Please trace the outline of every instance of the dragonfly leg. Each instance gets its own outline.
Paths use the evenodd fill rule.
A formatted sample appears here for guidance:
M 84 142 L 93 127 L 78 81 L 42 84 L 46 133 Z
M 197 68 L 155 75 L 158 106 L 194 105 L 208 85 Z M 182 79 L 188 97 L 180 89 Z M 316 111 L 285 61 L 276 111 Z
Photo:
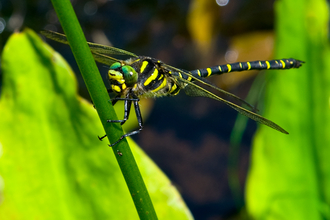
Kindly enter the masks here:
M 122 126 L 128 119 L 130 113 L 132 101 L 137 102 L 140 100 L 137 97 L 129 98 L 129 93 L 126 98 L 116 97 L 112 99 L 111 98 L 112 105 L 115 105 L 118 100 L 124 100 L 124 119 L 120 120 L 107 120 L 107 122 L 112 123 L 121 123 Z M 97 137 L 99 138 L 99 140 L 103 141 L 101 140 L 107 136 L 108 135 L 105 135 L 101 137 Z M 120 141 L 116 142 L 117 143 Z
M 120 100 L 124 100 L 125 101 L 124 104 L 124 119 L 120 120 L 107 120 L 107 122 L 112 123 L 121 123 L 122 126 L 128 119 L 130 112 L 131 108 L 132 100 L 128 98 L 128 95 L 127 98 L 122 98 L 124 99 L 119 98 L 112 100 L 112 102 Z
M 101 137 L 99 135 L 98 137 L 101 142 L 107 135 L 105 133 L 105 135 Z
M 137 98 L 126 98 L 116 97 L 112 99 L 112 104 L 114 102 L 115 104 L 118 100 L 122 100 L 135 101 L 139 101 L 139 99 Z
M 119 140 L 114 143 L 108 146 L 110 146 L 110 147 L 114 146 L 120 142 L 120 141 L 126 137 L 139 133 L 143 128 L 143 120 L 141 114 L 140 108 L 138 102 L 139 102 L 137 97 L 136 100 L 132 103 L 134 103 L 134 107 L 136 115 L 138 122 L 139 128 L 136 130 L 130 132 L 122 136 Z

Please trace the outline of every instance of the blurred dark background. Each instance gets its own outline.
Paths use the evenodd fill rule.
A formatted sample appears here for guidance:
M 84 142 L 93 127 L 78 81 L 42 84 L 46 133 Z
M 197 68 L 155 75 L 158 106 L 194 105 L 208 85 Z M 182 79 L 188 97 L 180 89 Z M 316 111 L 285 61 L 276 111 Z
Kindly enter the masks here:
M 81 1 L 73 0 L 72 3 L 88 41 L 115 46 L 138 54 L 154 57 L 168 64 L 179 68 L 191 70 L 231 62 L 271 58 L 273 39 L 272 33 L 273 23 L 273 0 L 232 0 L 228 1 L 202 0 L 198 1 L 178 0 L 109 0 Z M 133 138 L 159 166 L 168 176 L 179 190 L 192 213 L 196 219 L 233 219 L 244 216 L 244 186 L 249 164 L 251 142 L 257 127 L 256 123 L 249 120 L 238 147 L 234 147 L 231 138 L 237 114 L 234 110 L 216 101 L 205 98 L 189 97 L 182 92 L 177 96 L 145 101 L 140 105 L 150 106 L 149 115 L 144 117 L 145 125 L 144 130 Z M 50 1 L 0 0 L 0 49 L 2 49 L 8 37 L 14 32 L 28 27 L 37 32 L 46 29 L 63 32 Z M 210 81 L 245 99 L 254 79 L 253 74 L 234 75 L 213 77 Z M 47 42 L 65 57 L 77 75 L 80 95 L 89 100 L 89 96 L 69 47 L 55 42 Z M 105 76 L 108 69 L 100 64 L 100 70 Z M 200 38 L 197 34 L 206 35 Z

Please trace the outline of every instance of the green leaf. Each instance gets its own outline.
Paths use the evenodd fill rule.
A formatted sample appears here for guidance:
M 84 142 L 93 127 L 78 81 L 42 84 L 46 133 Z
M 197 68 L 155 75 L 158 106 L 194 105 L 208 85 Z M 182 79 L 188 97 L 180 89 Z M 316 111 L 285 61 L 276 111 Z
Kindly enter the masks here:
M 22 33 L 16 33 L 8 40 L 2 55 L 3 84 L 0 103 L 0 143 L 3 148 L 3 154 L 0 160 L 0 174 L 4 180 L 3 200 L 0 206 L 0 219 L 139 219 L 127 187 L 111 149 L 106 141 L 100 142 L 96 136 L 104 134 L 104 130 L 95 110 L 92 105 L 77 95 L 77 84 L 71 69 L 62 57 L 41 41 L 37 35 L 29 29 Z M 160 219 L 193 219 L 177 191 L 167 178 L 151 160 L 130 140 L 134 155 L 139 166 Z
M 2 177 L 0 175 L 0 205 L 2 203 L 3 199 L 3 189 L 4 185 Z M 2 146 L 0 142 L 0 159 L 2 155 Z
M 296 2 L 292 0 L 283 0 L 276 3 L 277 21 L 277 27 L 276 58 L 291 57 L 307 61 L 301 68 L 284 72 L 275 72 L 268 75 L 269 81 L 267 87 L 265 117 L 269 118 L 285 128 L 290 134 L 284 135 L 271 129 L 261 126 L 255 138 L 253 147 L 252 164 L 247 183 L 247 206 L 250 213 L 255 219 L 330 219 L 330 147 L 330 113 L 329 108 L 330 86 L 330 54 L 328 38 L 328 26 L 329 18 L 327 2 L 322 0 Z

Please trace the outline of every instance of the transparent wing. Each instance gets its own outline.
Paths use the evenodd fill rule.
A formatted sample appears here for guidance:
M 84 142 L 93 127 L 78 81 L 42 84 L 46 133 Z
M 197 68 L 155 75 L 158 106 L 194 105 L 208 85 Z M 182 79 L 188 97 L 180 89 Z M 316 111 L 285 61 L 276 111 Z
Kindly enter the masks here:
M 121 55 L 133 57 L 138 57 L 137 55 L 128 51 L 113 47 L 109 46 L 102 45 L 100 44 L 92 43 L 88 42 L 89 47 L 90 47 L 92 52 L 94 52 L 107 55 Z
M 97 54 L 112 55 L 122 55 L 134 57 L 138 57 L 136 54 L 117 48 L 89 42 L 87 42 L 92 52 Z M 61 43 L 65 44 L 69 44 L 65 35 L 63 34 L 47 30 L 43 30 L 45 31 L 41 31 L 41 34 L 48 38 Z
M 274 129 L 283 133 L 288 134 L 288 132 L 273 122 L 255 113 L 241 107 L 218 96 L 195 84 L 189 81 L 185 80 L 181 78 L 178 78 L 179 83 L 180 83 L 182 88 L 184 88 L 185 93 L 190 96 L 199 96 L 208 97 L 219 101 L 224 103 L 234 109 L 238 112 L 252 119 L 253 120 L 268 126 Z
M 95 60 L 96 61 L 103 64 L 110 66 L 115 62 L 122 62 L 122 61 L 106 55 L 102 54 L 92 51 L 92 54 Z
M 252 109 L 255 109 L 254 106 L 253 106 L 237 96 L 233 94 L 221 89 L 214 85 L 213 85 L 209 82 L 203 78 L 193 76 L 193 75 L 189 73 L 189 71 L 179 69 L 166 64 L 161 64 L 163 65 L 168 69 L 172 71 L 173 72 L 179 72 L 184 74 L 193 79 L 195 80 L 193 81 L 199 82 L 209 87 L 218 91 L 222 94 L 232 98 L 237 101 L 246 105 Z M 197 96 L 201 96 L 208 97 L 210 96 L 205 96 L 202 94 L 201 94 Z M 197 86 L 196 84 L 192 83 L 192 84 Z

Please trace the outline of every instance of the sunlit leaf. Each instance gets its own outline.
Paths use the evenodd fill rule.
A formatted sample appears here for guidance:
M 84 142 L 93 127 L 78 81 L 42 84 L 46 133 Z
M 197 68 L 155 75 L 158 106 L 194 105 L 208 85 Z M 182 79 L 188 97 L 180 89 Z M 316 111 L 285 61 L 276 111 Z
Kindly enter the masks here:
M 303 1 L 299 3 L 291 0 L 277 1 L 276 7 L 277 15 L 276 57 L 292 57 L 306 61 L 305 65 L 299 69 L 282 72 L 270 73 L 265 100 L 265 117 L 269 118 L 285 128 L 291 134 L 285 135 L 261 126 L 255 138 L 252 159 L 252 167 L 248 178 L 247 189 L 247 206 L 250 213 L 255 219 L 330 219 L 330 159 L 330 113 L 329 108 L 330 86 L 330 54 L 328 38 L 328 4 L 324 1 Z
M 3 148 L 3 153 L 0 159 L 0 174 L 4 181 L 3 199 L 0 209 L 0 219 L 139 219 L 130 195 L 112 151 L 107 145 L 107 141 L 99 141 L 97 135 L 103 135 L 104 131 L 95 110 L 92 105 L 81 98 L 77 94 L 77 85 L 74 75 L 66 62 L 52 49 L 41 41 L 37 35 L 30 30 L 20 33 L 15 33 L 8 41 L 4 49 L 2 56 L 3 84 L 0 103 L 0 142 Z M 150 193 L 159 219 L 192 219 L 191 215 L 177 191 L 168 179 L 150 159 L 134 144 L 130 141 L 134 154 Z

